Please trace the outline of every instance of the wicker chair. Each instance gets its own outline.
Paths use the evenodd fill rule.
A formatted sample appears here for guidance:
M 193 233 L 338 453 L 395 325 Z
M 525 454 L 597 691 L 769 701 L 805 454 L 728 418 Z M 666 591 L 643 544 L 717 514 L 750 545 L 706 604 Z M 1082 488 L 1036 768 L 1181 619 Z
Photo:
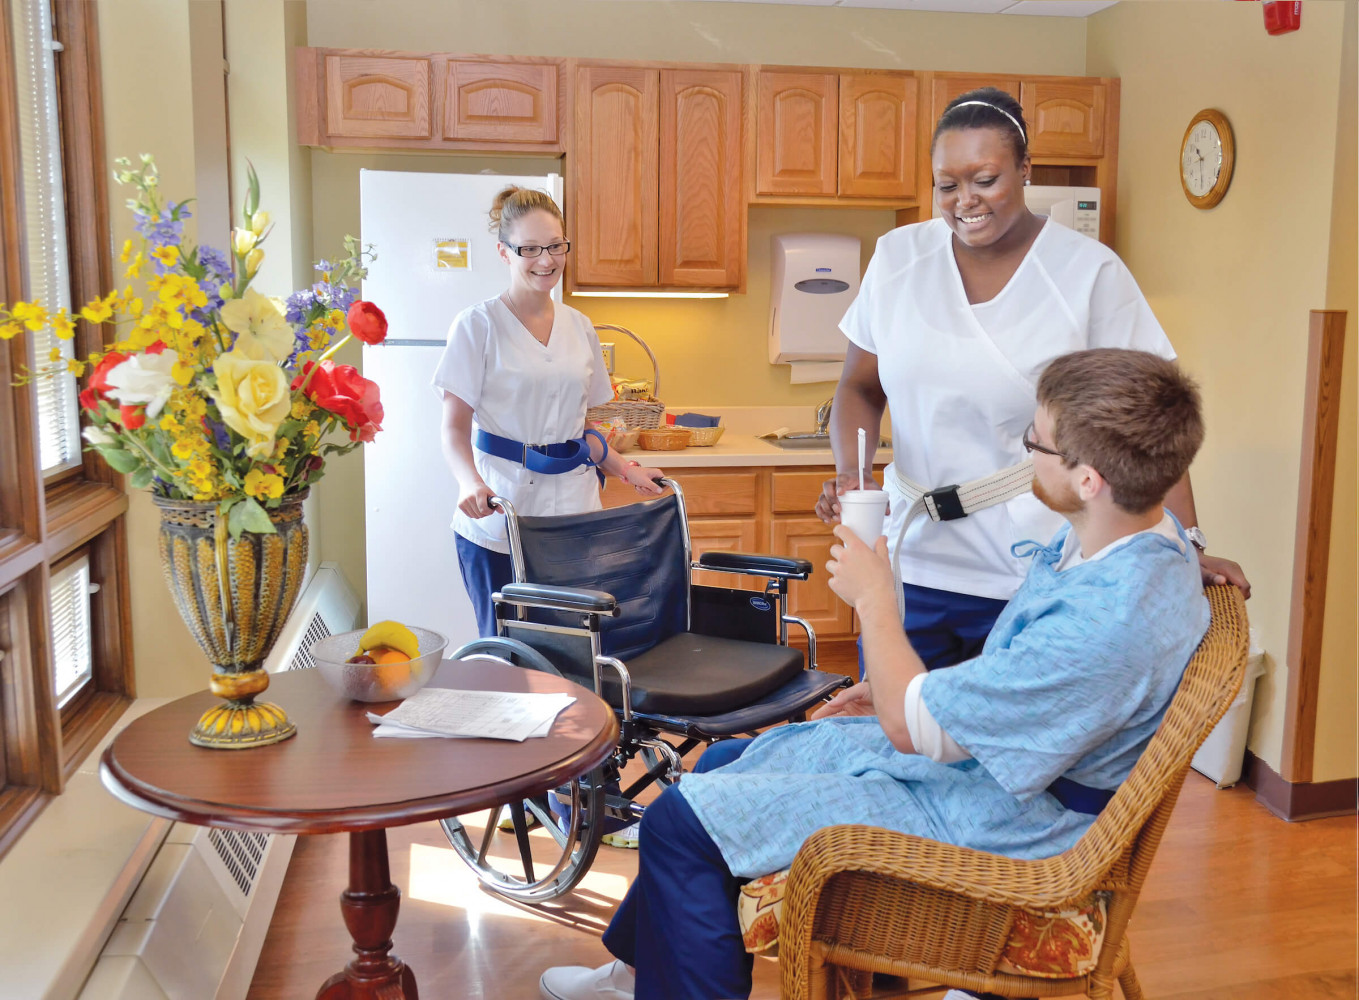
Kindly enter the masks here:
M 1069 851 L 1043 860 L 1015 860 L 877 828 L 844 825 L 822 829 L 806 841 L 792 865 L 780 927 L 780 959 L 783 998 L 865 997 L 872 971 L 1013 997 L 1041 997 L 1085 993 L 1092 998 L 1112 998 L 1116 979 L 1127 1000 L 1142 998 L 1126 935 L 1129 919 L 1181 788 L 1191 757 L 1232 701 L 1242 683 L 1248 639 L 1244 602 L 1234 586 L 1208 587 L 1213 620 L 1156 734 L 1131 774 L 1085 835 Z M 1086 898 L 1094 890 L 1109 891 L 1107 928 L 1095 969 L 1082 978 L 1046 979 L 996 972 L 1017 910 L 1055 910 Z

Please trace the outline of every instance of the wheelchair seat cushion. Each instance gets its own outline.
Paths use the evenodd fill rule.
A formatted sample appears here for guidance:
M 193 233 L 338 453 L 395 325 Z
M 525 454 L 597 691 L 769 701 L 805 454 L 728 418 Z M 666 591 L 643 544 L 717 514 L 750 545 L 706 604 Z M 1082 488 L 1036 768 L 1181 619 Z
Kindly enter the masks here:
M 671 715 L 710 715 L 745 706 L 780 688 L 803 669 L 803 655 L 799 649 L 772 644 L 741 641 L 683 632 L 669 637 L 647 651 L 624 661 L 631 678 L 633 711 Z M 614 708 L 622 708 L 621 686 L 613 669 L 601 668 L 605 698 Z

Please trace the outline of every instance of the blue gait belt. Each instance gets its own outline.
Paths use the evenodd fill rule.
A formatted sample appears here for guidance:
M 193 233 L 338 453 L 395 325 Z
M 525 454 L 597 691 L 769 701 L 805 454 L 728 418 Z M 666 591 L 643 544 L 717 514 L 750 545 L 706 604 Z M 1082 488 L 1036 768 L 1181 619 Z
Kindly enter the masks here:
M 603 435 L 592 429 L 586 430 L 582 437 L 564 442 L 542 445 L 530 445 L 478 428 L 473 443 L 477 449 L 489 455 L 519 464 L 533 472 L 548 475 L 565 474 L 583 465 L 592 466 L 599 464 L 590 455 L 588 436 L 595 435 L 605 447 L 599 461 L 607 457 L 608 447 Z

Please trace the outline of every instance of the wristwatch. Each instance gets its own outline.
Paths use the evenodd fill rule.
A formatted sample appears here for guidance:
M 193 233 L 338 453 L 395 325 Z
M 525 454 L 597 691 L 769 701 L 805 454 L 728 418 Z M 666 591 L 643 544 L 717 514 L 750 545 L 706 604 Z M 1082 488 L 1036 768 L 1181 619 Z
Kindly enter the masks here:
M 1206 537 L 1201 529 L 1197 526 L 1191 526 L 1184 529 L 1186 535 L 1195 548 L 1202 552 L 1206 551 Z

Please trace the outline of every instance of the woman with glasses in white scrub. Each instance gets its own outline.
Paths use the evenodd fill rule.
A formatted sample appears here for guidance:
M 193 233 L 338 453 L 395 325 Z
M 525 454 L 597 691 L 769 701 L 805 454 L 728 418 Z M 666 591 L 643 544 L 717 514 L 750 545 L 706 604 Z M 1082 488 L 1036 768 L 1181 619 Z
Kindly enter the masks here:
M 879 428 L 885 406 L 890 406 L 894 459 L 885 479 L 892 507 L 886 534 L 899 555 L 898 570 L 904 593 L 904 624 L 912 643 L 929 668 L 951 665 L 976 656 L 1000 611 L 1024 578 L 1025 565 L 1011 554 L 1011 545 L 1027 539 L 1047 543 L 1061 520 L 1029 494 L 1022 439 L 1034 409 L 1036 380 L 1051 359 L 1068 352 L 1099 347 L 1139 349 L 1173 359 L 1174 350 L 1125 265 L 1105 245 L 1027 210 L 1023 191 L 1032 170 L 1020 103 L 999 88 L 982 88 L 951 101 L 936 125 L 931 152 L 937 218 L 893 230 L 879 240 L 857 297 L 840 324 L 850 343 L 829 420 L 838 476 L 825 484 L 815 510 L 828 524 L 839 519 L 839 494 L 858 487 L 857 428 Z M 1249 594 L 1249 585 L 1237 563 L 1206 556 L 1187 474 L 1165 501 L 1197 545 L 1206 582 L 1233 582 Z M 915 498 L 906 486 L 941 491 L 922 515 L 903 524 Z M 1010 469 L 1010 481 L 966 491 L 967 511 L 952 487 L 991 477 Z M 873 469 L 871 444 L 864 481 Z
M 483 637 L 496 634 L 491 594 L 513 580 L 505 520 L 488 504 L 492 495 L 508 499 L 520 515 L 542 516 L 581 513 L 601 508 L 600 488 L 603 474 L 616 475 L 644 494 L 659 494 L 661 470 L 630 463 L 606 446 L 602 434 L 586 425 L 586 409 L 614 398 L 596 332 L 586 315 L 551 298 L 570 250 L 560 209 L 546 192 L 510 186 L 497 195 L 490 212 L 491 231 L 498 235 L 498 252 L 510 268 L 510 285 L 502 294 L 469 307 L 455 318 L 432 383 L 443 399 L 443 452 L 459 483 L 458 506 L 453 522 L 461 572 Z

